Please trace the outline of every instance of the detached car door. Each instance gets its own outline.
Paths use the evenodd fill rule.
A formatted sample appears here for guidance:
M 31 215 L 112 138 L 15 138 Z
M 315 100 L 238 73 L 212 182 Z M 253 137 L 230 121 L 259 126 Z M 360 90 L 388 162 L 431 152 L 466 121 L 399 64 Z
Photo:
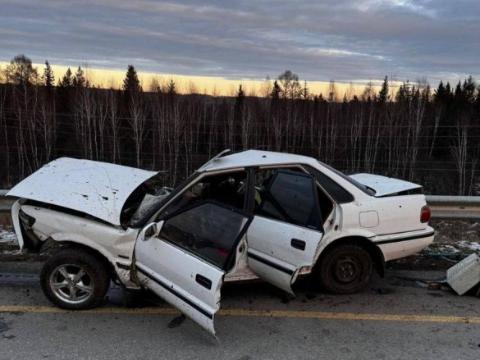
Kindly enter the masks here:
M 317 258 L 319 245 L 323 235 L 322 222 L 315 179 L 308 174 L 289 170 L 261 169 L 256 171 L 255 180 L 254 218 L 247 231 L 248 253 L 248 264 L 251 270 L 264 280 L 288 292 L 293 293 L 291 286 L 302 268 L 313 266 Z
M 150 224 L 140 234 L 135 246 L 135 264 L 137 277 L 143 285 L 151 290 L 196 322 L 202 327 L 214 335 L 214 317 L 220 306 L 220 292 L 226 270 L 233 264 L 237 246 L 244 235 L 250 221 L 250 217 L 241 212 L 214 202 L 203 202 L 169 216 L 156 225 Z

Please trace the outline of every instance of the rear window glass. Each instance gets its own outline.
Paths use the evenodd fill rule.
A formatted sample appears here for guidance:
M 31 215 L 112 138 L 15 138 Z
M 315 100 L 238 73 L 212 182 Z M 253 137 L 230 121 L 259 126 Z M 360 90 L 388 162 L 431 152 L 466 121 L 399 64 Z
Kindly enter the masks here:
M 354 201 L 353 195 L 342 187 L 329 177 L 318 170 L 314 168 L 309 166 L 305 166 L 308 172 L 312 174 L 316 179 L 322 188 L 338 203 L 348 203 Z
M 356 187 L 365 193 L 371 196 L 375 196 L 375 191 L 372 189 L 360 183 L 349 176 L 334 168 L 326 164 L 319 161 L 319 163 L 323 166 L 324 166 Z M 353 196 L 352 199 L 353 201 Z

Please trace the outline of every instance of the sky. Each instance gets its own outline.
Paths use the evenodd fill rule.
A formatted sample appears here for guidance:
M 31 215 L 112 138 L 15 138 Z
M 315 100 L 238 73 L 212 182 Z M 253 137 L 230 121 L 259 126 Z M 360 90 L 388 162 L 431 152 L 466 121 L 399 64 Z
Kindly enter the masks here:
M 93 80 L 104 86 L 117 85 L 129 64 L 133 64 L 142 75 L 145 82 L 158 75 L 160 79 L 176 77 L 186 89 L 194 83 L 197 88 L 230 92 L 239 82 L 260 88 L 265 77 L 274 78 L 288 68 L 314 86 L 323 86 L 331 80 L 342 83 L 364 84 L 369 81 L 379 81 L 385 76 L 397 81 L 414 81 L 426 79 L 433 85 L 442 80 L 455 82 L 469 75 L 480 78 L 480 0 L 308 0 L 286 1 L 263 0 L 171 1 L 129 0 L 0 0 L 0 61 L 3 65 L 17 54 L 25 54 L 39 65 L 46 60 L 55 65 L 58 74 L 68 66 L 87 66 Z

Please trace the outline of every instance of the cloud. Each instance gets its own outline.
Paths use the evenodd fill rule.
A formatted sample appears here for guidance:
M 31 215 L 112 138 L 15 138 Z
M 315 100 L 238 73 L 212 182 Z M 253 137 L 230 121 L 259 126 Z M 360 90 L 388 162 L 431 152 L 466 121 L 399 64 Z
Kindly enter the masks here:
M 381 79 L 385 74 L 401 80 L 425 77 L 434 82 L 446 76 L 451 80 L 470 74 L 479 76 L 478 60 L 480 56 L 480 5 L 477 0 L 448 2 L 428 0 L 326 0 L 321 2 L 258 0 L 254 2 L 246 0 L 227 2 L 219 0 L 203 2 L 200 6 L 197 1 L 109 0 L 87 0 L 80 2 L 67 2 L 59 0 L 4 0 L 0 17 L 0 47 L 2 51 L 0 60 L 7 61 L 18 53 L 25 53 L 38 63 L 50 59 L 72 66 L 85 63 L 112 68 L 125 68 L 127 64 L 133 64 L 145 71 L 237 78 L 263 78 L 268 75 L 275 76 L 289 68 L 308 80 L 330 80 Z

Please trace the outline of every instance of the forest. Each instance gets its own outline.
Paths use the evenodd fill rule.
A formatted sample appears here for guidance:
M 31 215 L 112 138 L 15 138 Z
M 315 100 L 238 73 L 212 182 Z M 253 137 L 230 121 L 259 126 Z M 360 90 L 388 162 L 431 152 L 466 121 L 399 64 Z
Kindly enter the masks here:
M 247 94 L 240 85 L 235 96 L 214 96 L 196 93 L 180 94 L 173 80 L 164 84 L 152 83 L 147 90 L 142 88 L 134 66 L 128 65 L 122 89 L 92 87 L 82 68 L 69 70 L 59 79 L 55 79 L 50 64 L 46 62 L 44 68 L 35 68 L 28 57 L 19 54 L 0 73 L 0 188 L 7 189 L 52 159 L 64 156 L 105 161 L 165 172 L 165 184 L 172 186 L 180 181 L 212 156 L 224 149 L 238 151 L 251 148 L 295 153 L 312 156 L 349 174 L 363 172 L 380 174 L 420 183 L 428 194 L 480 195 L 480 88 L 471 76 L 455 84 L 441 82 L 432 89 L 426 81 L 405 82 L 394 93 L 386 76 L 378 93 L 370 83 L 360 95 L 339 94 L 333 81 L 326 94 L 310 93 L 307 82 L 302 82 L 294 72 L 286 71 L 269 83 L 268 91 L 263 96 Z

